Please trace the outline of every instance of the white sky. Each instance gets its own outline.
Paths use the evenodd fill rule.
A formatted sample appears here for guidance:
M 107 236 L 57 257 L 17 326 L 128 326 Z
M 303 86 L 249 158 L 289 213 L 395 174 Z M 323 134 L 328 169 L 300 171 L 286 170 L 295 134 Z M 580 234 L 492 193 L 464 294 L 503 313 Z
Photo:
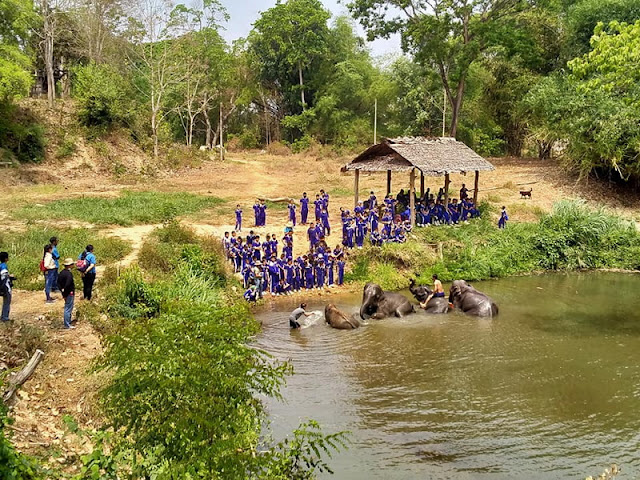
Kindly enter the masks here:
M 276 0 L 222 0 L 222 4 L 226 7 L 231 19 L 224 25 L 223 35 L 227 41 L 232 41 L 242 37 L 246 37 L 252 28 L 252 25 L 259 16 L 260 12 L 267 10 L 276 4 Z M 375 56 L 381 56 L 389 54 L 401 54 L 400 41 L 398 36 L 394 35 L 390 40 L 378 40 L 368 43 L 371 53 Z M 346 7 L 338 4 L 338 0 L 322 0 L 326 8 L 332 12 L 334 16 L 348 14 Z M 363 29 L 357 23 L 358 34 L 365 38 Z

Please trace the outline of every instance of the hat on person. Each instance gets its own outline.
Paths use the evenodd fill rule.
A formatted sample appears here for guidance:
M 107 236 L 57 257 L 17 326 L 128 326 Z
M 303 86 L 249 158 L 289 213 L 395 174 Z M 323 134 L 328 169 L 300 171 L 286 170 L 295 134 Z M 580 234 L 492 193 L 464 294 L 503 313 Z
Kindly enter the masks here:
M 64 266 L 70 266 L 74 264 L 75 263 L 72 258 L 66 258 L 63 263 Z

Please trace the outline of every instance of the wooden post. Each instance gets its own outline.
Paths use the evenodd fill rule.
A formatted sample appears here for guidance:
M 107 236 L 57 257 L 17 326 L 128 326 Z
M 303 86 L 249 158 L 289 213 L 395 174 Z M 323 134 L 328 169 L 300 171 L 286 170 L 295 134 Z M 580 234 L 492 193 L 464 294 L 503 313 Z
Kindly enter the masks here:
M 355 169 L 354 186 L 354 208 L 358 205 L 359 199 L 359 169 Z
M 474 193 L 473 197 L 474 203 L 476 206 L 477 208 L 477 202 L 479 186 L 479 172 L 477 169 L 475 172 L 475 178 Z
M 387 195 L 391 194 L 391 181 L 392 177 L 391 170 L 387 170 Z
M 421 172 L 420 185 L 420 197 L 421 199 L 424 197 L 425 191 L 425 180 L 424 173 Z
M 416 178 L 415 167 L 410 172 L 410 216 L 411 226 L 415 228 L 415 176 Z
M 445 173 L 445 180 L 444 191 L 445 189 L 444 196 L 444 207 L 447 208 L 449 197 L 449 192 L 450 178 L 449 173 Z

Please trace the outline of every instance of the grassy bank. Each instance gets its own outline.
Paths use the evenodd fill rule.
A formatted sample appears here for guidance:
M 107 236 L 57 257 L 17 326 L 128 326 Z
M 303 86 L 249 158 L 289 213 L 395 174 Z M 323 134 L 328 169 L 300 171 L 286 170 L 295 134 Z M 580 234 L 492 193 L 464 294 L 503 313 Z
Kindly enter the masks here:
M 498 230 L 494 222 L 486 217 L 460 226 L 427 227 L 415 230 L 411 241 L 404 245 L 386 245 L 379 249 L 368 248 L 354 252 L 352 259 L 353 269 L 346 279 L 357 282 L 378 281 L 384 288 L 393 289 L 407 287 L 409 278 L 419 275 L 425 282 L 436 272 L 445 282 L 457 279 L 480 280 L 541 271 L 568 271 L 588 269 L 613 268 L 636 270 L 640 268 L 640 237 L 634 224 L 602 210 L 594 210 L 579 202 L 562 201 L 556 204 L 550 213 L 541 215 L 537 222 L 525 223 L 509 223 L 506 229 Z M 442 242 L 442 260 L 438 255 L 434 246 Z
M 222 478 L 226 479 L 265 478 L 277 479 L 312 478 L 314 473 L 327 468 L 320 456 L 342 445 L 342 435 L 323 436 L 314 422 L 303 424 L 287 442 L 274 445 L 268 441 L 267 416 L 259 396 L 277 396 L 286 376 L 292 372 L 289 364 L 276 361 L 267 354 L 250 345 L 259 328 L 247 305 L 234 290 L 235 280 L 228 277 L 219 244 L 197 236 L 191 231 L 172 222 L 154 233 L 142 248 L 141 265 L 129 268 L 106 289 L 101 316 L 90 306 L 83 312 L 105 336 L 106 351 L 96 367 L 109 373 L 110 380 L 100 395 L 102 410 L 109 422 L 94 438 L 102 439 L 91 456 L 85 457 L 81 478 L 96 469 L 106 473 L 102 478 Z
M 122 239 L 105 236 L 85 228 L 67 229 L 44 227 L 30 227 L 22 232 L 7 231 L 0 233 L 0 249 L 8 252 L 10 256 L 9 267 L 12 274 L 18 278 L 15 287 L 20 289 L 33 290 L 44 288 L 44 280 L 39 268 L 39 263 L 43 255 L 43 248 L 52 236 L 58 237 L 60 242 L 59 247 L 61 258 L 69 257 L 76 259 L 88 244 L 94 245 L 95 251 L 100 264 L 104 265 L 118 261 L 125 257 L 131 250 L 130 245 Z
M 224 201 L 218 198 L 186 193 L 139 192 L 125 191 L 115 198 L 87 197 L 53 201 L 45 204 L 31 204 L 17 208 L 11 214 L 14 219 L 24 221 L 40 221 L 75 220 L 90 223 L 96 225 L 112 225 L 129 226 L 137 224 L 149 224 L 160 223 L 177 215 L 181 216 L 186 215 L 221 204 Z

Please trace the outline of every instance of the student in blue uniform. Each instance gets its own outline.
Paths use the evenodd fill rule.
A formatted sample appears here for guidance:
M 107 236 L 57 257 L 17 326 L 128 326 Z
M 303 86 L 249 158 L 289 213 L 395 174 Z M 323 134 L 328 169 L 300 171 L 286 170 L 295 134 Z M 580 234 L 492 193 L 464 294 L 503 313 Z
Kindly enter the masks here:
M 351 250 L 354 246 L 354 227 L 351 221 L 348 221 L 346 225 L 346 241 L 345 246 Z
M 307 224 L 308 213 L 309 203 L 309 199 L 306 192 L 303 192 L 303 196 L 300 200 L 301 211 L 300 209 L 301 215 L 301 222 L 302 226 Z
M 320 197 L 323 202 L 323 207 L 328 210 L 329 204 L 329 194 L 327 193 L 322 189 L 320 191 Z
M 240 232 L 242 229 L 242 208 L 241 210 L 240 204 L 237 204 L 235 212 L 236 221 L 235 224 L 235 231 Z
M 311 222 L 309 227 L 307 231 L 307 235 L 310 245 L 310 250 L 313 250 L 318 241 L 317 232 L 314 222 Z
M 308 258 L 304 266 L 305 283 L 306 289 L 310 290 L 314 288 L 314 269 L 310 259 Z
M 325 280 L 326 267 L 324 261 L 324 259 L 321 255 L 317 260 L 315 269 L 316 283 L 316 288 L 320 289 L 324 288 Z
M 292 224 L 294 228 L 296 225 L 296 205 L 292 202 L 294 201 L 290 201 L 288 206 L 289 216 L 289 220 Z
M 252 247 L 253 253 L 252 255 L 254 260 L 258 262 L 261 260 L 261 248 L 262 246 L 259 235 L 256 235 L 253 240 L 252 243 Z
M 327 276 L 327 283 L 329 287 L 333 287 L 334 285 L 334 267 L 335 261 L 333 255 L 329 254 L 326 262 Z
M 259 202 L 258 203 L 257 199 L 253 206 L 254 214 L 255 221 L 254 222 L 254 226 L 259 228 L 260 224 L 260 214 L 261 210 Z
M 339 286 L 343 285 L 344 279 L 344 271 L 345 263 L 344 259 L 341 258 L 337 260 L 337 285 Z
M 505 206 L 502 206 L 502 209 L 499 221 L 498 222 L 498 228 L 503 229 L 506 227 L 506 224 L 509 218 L 508 217 Z
M 278 256 L 278 243 L 279 243 L 277 239 L 276 234 L 272 234 L 271 236 L 270 245 L 270 250 L 272 255 Z
M 364 240 L 365 236 L 366 222 L 360 215 L 356 216 L 355 239 L 356 246 L 360 249 L 363 248 Z
M 323 235 L 326 237 L 330 236 L 331 229 L 329 221 L 329 215 L 327 209 L 323 207 L 322 211 L 321 212 L 321 219 L 322 223 Z
M 265 200 L 262 200 L 260 205 L 261 213 L 260 211 L 261 217 L 261 226 L 266 226 L 266 218 L 267 206 L 264 201 Z
M 324 205 L 324 201 L 321 199 L 319 194 L 316 194 L 316 198 L 314 202 L 315 210 L 315 219 L 318 223 L 321 219 L 321 215 L 322 209 Z
M 369 203 L 369 210 L 372 211 L 377 208 L 377 198 L 374 193 L 374 191 L 372 191 L 370 192 Z

